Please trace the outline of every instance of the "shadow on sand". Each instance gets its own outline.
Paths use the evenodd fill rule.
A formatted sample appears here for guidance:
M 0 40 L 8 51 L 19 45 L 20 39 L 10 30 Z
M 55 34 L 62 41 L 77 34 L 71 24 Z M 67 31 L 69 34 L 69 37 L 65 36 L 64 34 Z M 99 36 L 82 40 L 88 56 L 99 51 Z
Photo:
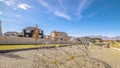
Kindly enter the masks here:
M 1 56 L 2 56 L 10 58 L 20 59 L 24 59 L 24 58 L 18 55 L 17 55 L 10 53 L 3 53 L 1 54 L 0 55 Z

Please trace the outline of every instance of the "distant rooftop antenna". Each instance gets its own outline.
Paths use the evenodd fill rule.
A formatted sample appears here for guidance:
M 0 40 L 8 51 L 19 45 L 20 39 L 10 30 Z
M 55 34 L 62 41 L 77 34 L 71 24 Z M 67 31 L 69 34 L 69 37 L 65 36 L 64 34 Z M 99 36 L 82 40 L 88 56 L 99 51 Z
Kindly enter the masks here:
M 0 20 L 0 36 L 2 36 L 2 28 L 1 24 L 2 22 Z

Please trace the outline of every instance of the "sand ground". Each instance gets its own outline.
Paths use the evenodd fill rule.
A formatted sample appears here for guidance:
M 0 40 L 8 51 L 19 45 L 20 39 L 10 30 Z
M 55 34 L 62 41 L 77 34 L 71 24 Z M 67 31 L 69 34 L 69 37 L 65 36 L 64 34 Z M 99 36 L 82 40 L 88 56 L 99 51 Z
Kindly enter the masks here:
M 43 55 L 43 53 L 46 54 L 46 58 L 48 53 L 49 52 L 49 54 L 53 56 L 52 58 L 54 58 L 54 56 L 52 55 L 56 54 L 61 53 L 61 56 L 64 52 L 59 49 L 58 48 L 57 52 L 54 52 L 55 51 L 57 50 L 53 49 L 49 50 L 51 49 L 42 49 L 40 50 L 32 50 L 22 51 L 16 52 L 4 53 L 0 54 L 0 68 L 35 68 L 33 67 L 34 63 L 34 59 L 37 57 L 35 56 L 38 52 L 40 54 L 38 55 Z M 112 48 L 103 48 L 103 47 L 101 48 L 97 46 L 91 47 L 92 46 L 88 47 L 89 52 L 88 52 L 90 57 L 95 58 L 97 59 L 105 62 L 111 66 L 111 68 L 120 68 L 120 63 L 119 65 L 120 61 L 120 51 Z M 81 55 L 84 53 L 78 52 L 80 50 L 78 50 L 75 48 L 74 47 L 71 51 L 70 47 L 64 47 L 61 49 L 65 50 L 66 53 L 70 53 L 74 51 L 74 54 L 78 54 Z M 65 54 L 63 57 L 66 57 L 67 61 L 69 57 L 68 58 Z M 53 51 L 54 53 L 50 52 L 52 50 L 55 50 Z M 74 57 L 71 57 L 71 59 L 74 59 Z M 74 66 L 75 65 L 72 65 L 73 67 L 70 68 L 74 68 Z M 73 56 L 73 54 L 70 55 Z M 54 64 L 56 63 L 55 61 Z M 38 67 L 41 68 L 43 67 Z M 101 68 L 103 67 L 98 67 Z M 60 59 L 62 59 L 61 57 Z

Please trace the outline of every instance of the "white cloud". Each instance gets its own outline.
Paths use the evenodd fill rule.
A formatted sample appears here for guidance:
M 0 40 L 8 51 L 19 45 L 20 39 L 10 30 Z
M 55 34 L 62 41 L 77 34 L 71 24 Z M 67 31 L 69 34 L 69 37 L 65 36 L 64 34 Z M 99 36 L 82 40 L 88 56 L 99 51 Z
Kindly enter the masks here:
M 23 4 L 18 4 L 17 7 L 23 9 L 24 10 L 28 10 L 26 9 L 31 8 L 31 6 L 25 3 L 21 3 Z
M 3 12 L 0 12 L 0 14 L 3 14 Z
M 16 10 L 18 8 L 14 7 L 13 10 Z
M 44 0 L 40 0 L 40 4 L 46 8 L 55 15 L 61 17 L 62 17 L 70 21 L 71 19 L 72 18 L 68 15 L 67 15 L 65 11 L 60 11 L 56 8 L 55 8 L 48 4 L 49 3 Z M 61 5 L 63 6 L 62 2 Z

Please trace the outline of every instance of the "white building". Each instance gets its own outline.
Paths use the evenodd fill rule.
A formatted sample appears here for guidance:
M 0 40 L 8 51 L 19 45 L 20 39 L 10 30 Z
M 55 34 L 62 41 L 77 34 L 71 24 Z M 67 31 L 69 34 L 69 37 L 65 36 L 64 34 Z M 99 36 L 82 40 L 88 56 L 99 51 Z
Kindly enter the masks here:
M 2 28 L 1 24 L 2 22 L 0 20 L 0 36 L 2 36 Z
M 13 32 L 7 32 L 3 34 L 6 36 L 16 36 L 16 37 L 20 34 L 17 32 L 11 31 Z

